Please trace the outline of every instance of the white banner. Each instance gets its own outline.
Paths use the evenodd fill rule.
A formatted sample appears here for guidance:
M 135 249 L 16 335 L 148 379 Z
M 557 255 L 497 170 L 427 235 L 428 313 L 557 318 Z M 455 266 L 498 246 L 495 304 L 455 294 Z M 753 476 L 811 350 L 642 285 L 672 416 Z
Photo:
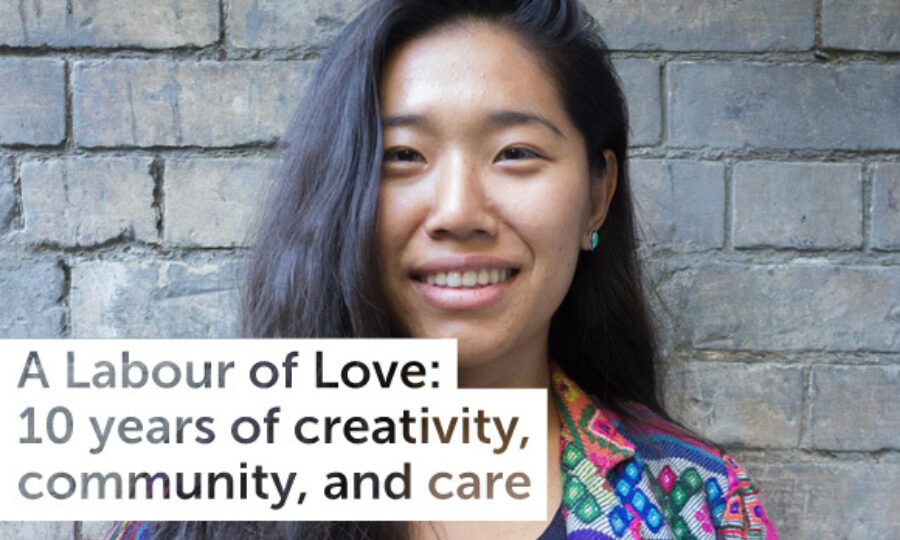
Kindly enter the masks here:
M 510 389 L 456 390 L 456 344 L 454 340 L 259 340 L 0 340 L 0 380 L 3 406 L 0 418 L 0 455 L 4 456 L 0 478 L 0 520 L 545 520 L 547 470 L 547 390 Z

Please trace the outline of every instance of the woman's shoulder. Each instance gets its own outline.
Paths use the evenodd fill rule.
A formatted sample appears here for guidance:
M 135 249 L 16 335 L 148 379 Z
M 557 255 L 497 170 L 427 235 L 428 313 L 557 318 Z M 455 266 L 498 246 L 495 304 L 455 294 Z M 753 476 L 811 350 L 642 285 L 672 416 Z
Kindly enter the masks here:
M 564 501 L 569 509 L 570 528 L 598 530 L 615 538 L 627 537 L 629 530 L 646 538 L 672 537 L 679 538 L 778 538 L 760 501 L 758 488 L 742 466 L 724 450 L 642 405 L 628 404 L 619 413 L 605 406 L 601 400 L 585 393 L 560 371 L 553 374 L 553 389 L 563 424 L 564 446 L 561 466 L 567 483 L 564 492 L 569 499 Z
M 634 445 L 635 452 L 632 461 L 611 472 L 610 479 L 616 492 L 622 494 L 637 486 L 643 477 L 655 500 L 662 504 L 662 512 L 675 529 L 687 531 L 698 528 L 705 532 L 714 532 L 720 538 L 778 538 L 760 499 L 759 489 L 745 469 L 723 449 L 643 406 L 635 405 L 630 408 L 631 420 L 617 422 L 619 431 Z M 673 529 L 676 538 L 691 537 Z
M 745 469 L 727 451 L 680 426 L 646 407 L 637 405 L 632 407 L 633 421 L 620 423 L 621 431 L 635 447 L 635 456 L 632 464 L 626 465 L 617 478 L 620 482 L 633 476 L 634 468 L 642 468 L 647 475 L 655 478 L 656 495 L 670 501 L 673 511 L 685 506 L 693 497 L 701 495 L 707 512 L 698 511 L 694 517 L 702 521 L 706 518 L 720 536 L 742 538 L 751 532 L 766 538 L 774 538 L 775 534 L 762 505 L 758 487 Z M 631 472 L 626 469 L 633 465 Z

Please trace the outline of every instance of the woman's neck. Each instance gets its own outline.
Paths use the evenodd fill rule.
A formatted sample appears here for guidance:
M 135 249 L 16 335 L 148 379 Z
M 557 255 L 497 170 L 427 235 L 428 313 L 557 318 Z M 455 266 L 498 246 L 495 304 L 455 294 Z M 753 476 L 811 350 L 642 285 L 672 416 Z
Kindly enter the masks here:
M 464 358 L 460 358 L 458 373 L 458 387 L 463 388 L 550 388 L 549 355 L 547 335 L 527 343 L 524 343 L 499 357 L 487 361 L 471 362 Z

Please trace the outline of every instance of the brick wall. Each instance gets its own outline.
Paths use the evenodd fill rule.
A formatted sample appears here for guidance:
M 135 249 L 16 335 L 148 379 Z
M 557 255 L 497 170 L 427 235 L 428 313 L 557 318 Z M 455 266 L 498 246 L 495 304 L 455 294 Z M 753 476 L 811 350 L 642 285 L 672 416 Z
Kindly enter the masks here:
M 895 0 L 681 0 L 590 0 L 586 2 L 604 27 L 629 97 L 633 120 L 633 179 L 666 355 L 667 403 L 678 418 L 734 451 L 762 486 L 767 507 L 785 538 L 891 538 L 900 528 L 900 491 L 892 484 L 900 474 L 900 110 L 900 4 Z M 274 158 L 274 147 L 324 46 L 365 1 L 187 0 L 166 3 L 110 0 L 0 0 L 0 297 L 0 337 L 221 337 L 235 335 L 235 274 L 247 245 L 247 224 Z M 0 523 L 0 538 L 97 538 L 103 523 Z

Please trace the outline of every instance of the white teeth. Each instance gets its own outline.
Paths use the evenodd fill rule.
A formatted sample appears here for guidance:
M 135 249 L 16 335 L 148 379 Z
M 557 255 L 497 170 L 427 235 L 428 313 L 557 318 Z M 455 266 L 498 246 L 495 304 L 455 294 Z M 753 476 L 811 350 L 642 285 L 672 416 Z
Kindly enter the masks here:
M 507 269 L 500 270 L 496 269 L 481 269 L 479 270 L 470 270 L 463 272 L 456 271 L 432 273 L 424 276 L 424 281 L 429 284 L 443 287 L 458 288 L 464 287 L 467 288 L 496 284 L 506 280 L 511 276 L 511 271 Z

